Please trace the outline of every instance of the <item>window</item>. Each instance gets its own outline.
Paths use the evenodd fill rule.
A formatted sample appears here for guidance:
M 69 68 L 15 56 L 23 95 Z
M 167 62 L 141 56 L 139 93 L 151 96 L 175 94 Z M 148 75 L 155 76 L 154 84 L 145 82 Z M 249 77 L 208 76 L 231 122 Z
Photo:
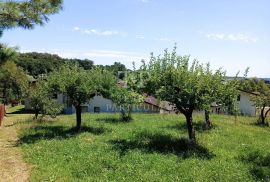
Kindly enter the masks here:
M 52 99 L 57 99 L 58 98 L 58 94 L 56 93 L 54 93 L 52 97 Z
M 100 107 L 94 107 L 94 113 L 100 113 Z
M 240 101 L 241 100 L 241 96 L 240 93 L 237 97 L 237 101 Z

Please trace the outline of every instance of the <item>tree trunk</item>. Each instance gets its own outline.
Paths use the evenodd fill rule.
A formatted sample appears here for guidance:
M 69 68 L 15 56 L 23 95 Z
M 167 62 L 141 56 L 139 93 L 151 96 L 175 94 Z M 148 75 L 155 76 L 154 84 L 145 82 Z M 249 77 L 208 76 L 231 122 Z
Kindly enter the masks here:
M 267 116 L 270 111 L 270 109 L 269 109 L 265 112 L 264 119 L 265 117 L 265 121 L 263 122 L 267 122 L 266 121 Z
M 260 114 L 261 124 L 264 125 L 265 125 L 265 116 L 264 115 L 265 105 L 263 105 L 263 108 L 261 110 L 261 116 Z
M 210 114 L 209 110 L 205 110 L 205 120 L 207 129 L 211 129 L 212 128 L 212 124 L 210 120 Z
M 131 121 L 132 119 L 131 113 L 132 111 L 132 106 L 129 105 L 128 108 L 128 121 Z
M 193 125 L 192 111 L 191 113 L 187 113 L 185 114 L 188 131 L 190 141 L 191 140 L 196 141 L 195 132 Z
M 76 111 L 76 127 L 77 131 L 80 131 L 81 129 L 81 114 L 82 110 L 80 105 L 75 107 Z
M 265 114 L 265 117 L 267 117 L 267 116 L 270 111 L 270 109 L 268 109 Z
M 35 113 L 35 120 L 37 120 L 39 112 L 39 110 L 36 110 Z

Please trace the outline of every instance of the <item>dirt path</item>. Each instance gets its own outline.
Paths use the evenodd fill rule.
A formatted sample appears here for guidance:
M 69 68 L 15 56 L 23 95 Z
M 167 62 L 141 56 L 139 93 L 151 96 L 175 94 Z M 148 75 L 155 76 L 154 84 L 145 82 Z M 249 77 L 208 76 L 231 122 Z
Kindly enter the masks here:
M 17 136 L 16 127 L 17 126 L 13 123 L 21 119 L 21 116 L 17 115 L 9 115 L 9 117 L 5 118 L 3 125 L 0 128 L 0 182 L 23 182 L 28 181 L 29 177 L 30 167 L 23 161 L 22 157 L 22 153 L 19 147 L 16 147 L 16 143 L 18 139 Z

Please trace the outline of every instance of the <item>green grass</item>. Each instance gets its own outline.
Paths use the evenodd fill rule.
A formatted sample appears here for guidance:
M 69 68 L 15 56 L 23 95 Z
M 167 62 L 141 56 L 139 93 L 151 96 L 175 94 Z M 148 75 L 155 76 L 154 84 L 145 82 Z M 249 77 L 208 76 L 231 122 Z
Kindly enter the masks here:
M 32 165 L 31 181 L 239 181 L 270 181 L 270 129 L 266 127 L 260 127 L 253 124 L 256 118 L 240 117 L 236 120 L 229 116 L 211 116 L 215 127 L 210 131 L 205 131 L 201 123 L 203 116 L 195 116 L 198 144 L 190 143 L 187 139 L 187 132 L 183 116 L 151 114 L 134 114 L 134 121 L 127 123 L 123 123 L 118 120 L 119 116 L 114 114 L 84 114 L 83 118 L 84 130 L 79 134 L 72 130 L 75 124 L 75 116 L 62 116 L 53 121 L 41 123 L 23 124 L 20 134 L 20 145 L 24 153 L 25 160 Z

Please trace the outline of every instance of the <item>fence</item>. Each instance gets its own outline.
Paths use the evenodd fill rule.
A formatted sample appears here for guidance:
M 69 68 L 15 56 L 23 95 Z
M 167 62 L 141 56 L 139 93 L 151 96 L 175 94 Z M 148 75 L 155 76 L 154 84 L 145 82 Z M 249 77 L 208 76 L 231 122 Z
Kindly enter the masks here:
M 4 105 L 0 105 L 0 125 L 1 127 L 5 114 L 5 106 Z

